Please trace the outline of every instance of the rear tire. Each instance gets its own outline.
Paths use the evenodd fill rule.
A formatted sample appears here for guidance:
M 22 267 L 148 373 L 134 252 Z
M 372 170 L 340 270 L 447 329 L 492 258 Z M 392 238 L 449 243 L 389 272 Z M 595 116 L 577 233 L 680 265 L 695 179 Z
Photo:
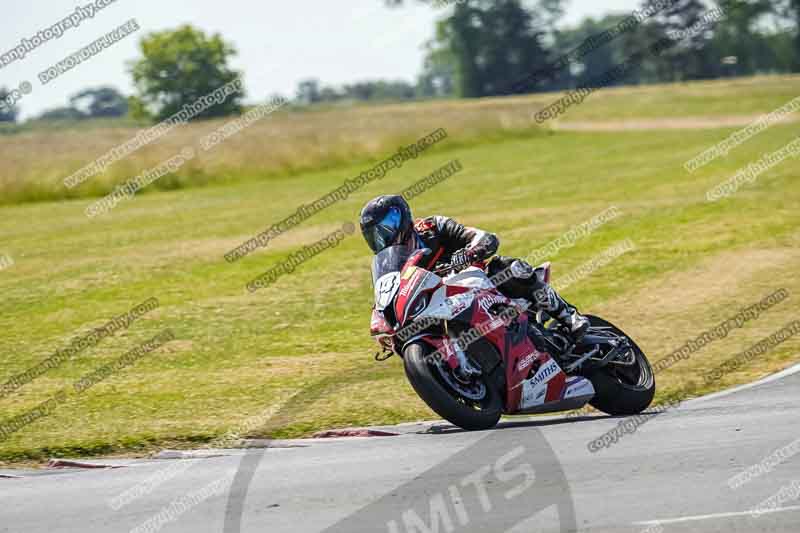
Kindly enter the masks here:
M 490 429 L 496 425 L 502 414 L 503 403 L 499 393 L 483 375 L 479 377 L 486 389 L 485 397 L 479 402 L 465 398 L 445 383 L 439 375 L 439 371 L 433 366 L 437 363 L 428 361 L 426 356 L 434 350 L 424 343 L 412 343 L 404 349 L 404 366 L 407 378 L 416 392 L 430 408 L 440 416 L 456 426 L 468 431 Z
M 635 363 L 629 368 L 610 364 L 587 375 L 596 390 L 596 394 L 590 402 L 592 406 L 612 416 L 633 415 L 640 413 L 649 407 L 655 394 L 655 380 L 653 371 L 645 355 L 635 342 L 621 330 L 612 324 L 598 317 L 588 315 L 592 327 L 606 327 L 616 334 L 627 337 L 631 344 L 635 357 Z

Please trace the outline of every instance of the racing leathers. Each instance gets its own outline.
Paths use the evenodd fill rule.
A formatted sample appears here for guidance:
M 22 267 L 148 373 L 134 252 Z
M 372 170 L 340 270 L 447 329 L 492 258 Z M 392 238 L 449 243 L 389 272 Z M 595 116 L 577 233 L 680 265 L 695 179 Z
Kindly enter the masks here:
M 440 216 L 433 216 L 416 220 L 414 224 L 414 238 L 418 248 L 427 248 L 431 250 L 426 268 L 431 270 L 438 264 L 451 264 L 457 271 L 478 262 L 488 261 L 486 268 L 488 275 L 494 279 L 504 280 L 496 286 L 501 293 L 510 298 L 520 298 L 528 300 L 535 309 L 543 311 L 569 328 L 575 340 L 579 340 L 588 330 L 589 322 L 561 297 L 557 293 L 544 279 L 543 272 L 537 270 L 522 259 L 499 256 L 495 255 L 499 247 L 499 241 L 496 235 L 476 228 L 464 226 L 451 218 Z

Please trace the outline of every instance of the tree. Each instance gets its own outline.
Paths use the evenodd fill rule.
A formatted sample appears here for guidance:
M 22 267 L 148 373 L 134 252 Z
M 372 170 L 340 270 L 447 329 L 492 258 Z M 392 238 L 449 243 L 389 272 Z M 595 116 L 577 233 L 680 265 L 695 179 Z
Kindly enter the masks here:
M 79 110 L 71 106 L 59 107 L 45 111 L 38 116 L 36 120 L 82 120 L 88 118 L 86 115 Z
M 800 73 L 800 0 L 791 0 L 790 4 L 791 12 L 794 16 L 795 27 L 794 50 L 794 70 Z
M 299 82 L 297 90 L 297 102 L 303 105 L 311 105 L 323 102 L 335 102 L 343 100 L 368 101 L 396 101 L 409 100 L 415 98 L 417 94 L 417 90 L 415 86 L 402 80 L 394 81 L 379 80 L 373 81 L 364 81 L 346 85 L 340 88 L 329 86 L 322 86 L 318 80 L 310 79 Z
M 319 80 L 313 79 L 299 81 L 297 91 L 297 99 L 301 104 L 310 105 L 321 101 L 320 83 Z
M 455 56 L 449 48 L 438 46 L 434 40 L 426 43 L 426 53 L 421 74 L 419 75 L 417 85 L 417 94 L 423 98 L 451 96 L 455 94 L 456 73 L 457 63 Z
M 16 122 L 19 111 L 18 106 L 14 104 L 9 105 L 7 100 L 11 93 L 4 87 L 0 87 L 0 122 Z
M 553 38 L 555 22 L 564 14 L 564 0 L 460 0 L 452 3 L 452 13 L 438 24 L 434 40 L 429 43 L 425 67 L 420 80 L 422 94 L 438 94 L 437 85 L 444 87 L 454 84 L 457 94 L 463 97 L 477 97 L 526 92 L 532 87 L 518 83 L 529 73 L 540 69 L 547 64 L 548 55 L 544 42 Z M 383 0 L 387 6 L 403 5 L 403 0 Z M 436 5 L 435 0 L 419 0 L 419 2 Z
M 539 5 L 535 7 L 541 12 L 541 18 L 543 23 L 546 27 L 554 29 L 559 20 L 563 17 L 566 11 L 566 8 L 564 0 L 540 0 Z
M 709 73 L 709 68 L 705 61 L 708 57 L 703 53 L 713 32 L 713 24 L 707 27 L 702 18 L 709 10 L 700 0 L 678 0 L 656 15 L 650 23 L 657 30 L 660 39 L 666 36 L 677 41 L 675 46 L 655 57 L 651 56 L 646 57 L 647 62 L 652 64 L 654 69 L 657 73 L 658 81 L 676 81 L 707 77 Z
M 319 100 L 323 102 L 335 102 L 343 99 L 344 95 L 340 91 L 333 87 L 329 86 L 324 86 L 319 92 Z
M 414 86 L 404 81 L 387 81 L 380 80 L 376 81 L 366 81 L 343 86 L 343 97 L 355 100 L 364 101 L 392 101 L 409 100 L 415 97 L 416 91 Z
M 95 118 L 118 117 L 125 116 L 128 111 L 128 103 L 127 98 L 114 88 L 110 87 L 98 87 L 100 88 L 87 89 L 71 97 L 70 102 L 71 106 L 87 118 Z
M 571 88 L 600 78 L 621 62 L 627 58 L 622 45 L 621 38 L 617 38 L 603 44 L 582 57 L 574 59 L 567 68 L 550 76 L 553 80 L 552 88 L 557 89 Z M 600 19 L 586 18 L 577 27 L 568 27 L 554 33 L 553 47 L 561 54 L 580 49 L 582 44 L 616 26 L 627 17 L 617 15 L 608 15 Z
M 613 83 L 649 83 L 800 70 L 800 0 L 674 0 L 667 4 L 655 5 L 657 11 L 640 24 L 629 15 L 608 15 L 598 20 L 588 19 L 573 27 L 558 27 L 556 23 L 564 13 L 564 0 L 460 0 L 449 4 L 446 17 L 437 23 L 435 37 L 428 45 L 418 89 L 424 96 L 436 96 L 448 83 L 456 88 L 455 93 L 463 97 L 475 97 L 548 90 L 561 90 L 602 79 L 618 65 L 634 60 L 625 77 Z M 390 5 L 402 5 L 404 0 L 383 0 Z M 641 0 L 643 8 L 654 2 Z M 436 5 L 435 0 L 416 0 Z
M 761 32 L 761 22 L 765 16 L 774 13 L 774 6 L 771 0 L 726 0 L 726 17 L 719 23 L 712 40 L 712 49 L 717 66 L 723 57 L 736 56 L 735 75 L 746 75 L 777 70 L 778 61 L 774 50 L 770 50 L 769 41 Z
M 800 0 L 774 0 L 771 4 L 771 14 L 774 18 L 778 30 L 767 36 L 768 45 L 775 53 L 779 71 L 793 71 L 800 72 Z
M 69 100 L 69 105 L 46 110 L 38 116 L 35 120 L 69 120 L 74 121 L 98 118 L 113 118 L 125 116 L 128 111 L 128 99 L 113 87 L 99 87 L 84 90 L 72 96 Z
M 439 23 L 435 41 L 429 50 L 428 61 L 442 69 L 441 60 L 446 59 L 453 61 L 455 84 L 459 95 L 463 97 L 479 97 L 524 91 L 510 88 L 528 73 L 546 65 L 548 56 L 543 44 L 544 31 L 535 11 L 526 9 L 520 0 L 467 0 L 462 3 L 456 4 L 452 15 Z
M 190 106 L 203 97 L 208 95 L 239 78 L 239 73 L 231 69 L 228 62 L 236 53 L 235 49 L 218 34 L 208 36 L 201 30 L 186 25 L 177 29 L 151 33 L 140 41 L 140 47 L 143 58 L 131 64 L 130 69 L 138 93 L 132 104 L 132 112 L 136 115 L 145 115 L 159 119 L 164 119 L 178 112 L 185 105 Z M 243 94 L 239 91 L 229 95 L 223 102 L 214 104 L 192 118 L 210 118 L 240 113 Z

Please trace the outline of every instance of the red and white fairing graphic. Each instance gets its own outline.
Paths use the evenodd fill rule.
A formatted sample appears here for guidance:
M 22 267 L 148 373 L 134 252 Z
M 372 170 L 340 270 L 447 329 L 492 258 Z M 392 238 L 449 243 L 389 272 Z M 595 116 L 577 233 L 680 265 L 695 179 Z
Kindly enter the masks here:
M 472 327 L 482 326 L 483 337 L 497 347 L 506 364 L 506 413 L 530 413 L 558 411 L 582 405 L 593 397 L 595 392 L 590 380 L 579 376 L 568 377 L 549 354 L 537 350 L 527 335 L 512 335 L 507 328 L 508 324 L 490 312 L 494 305 L 515 305 L 512 301 L 498 292 L 484 272 L 479 269 L 469 269 L 446 279 L 441 290 L 431 301 L 429 308 L 423 313 L 450 320 L 469 307 L 472 311 L 470 323 Z M 447 362 L 453 369 L 459 362 L 450 346 L 451 341 L 443 339 L 431 342 L 440 352 L 448 355 Z M 528 316 L 522 313 L 517 319 L 519 330 L 526 331 Z M 545 279 L 549 278 L 549 263 L 539 269 Z M 443 298 L 447 302 L 438 302 L 436 296 Z
M 532 355 L 539 364 L 537 371 L 528 379 L 524 380 L 521 385 L 522 392 L 518 408 L 520 413 L 534 413 L 566 409 L 565 404 L 584 403 L 591 399 L 595 393 L 594 388 L 589 380 L 580 376 L 567 376 L 553 358 L 547 353 L 536 352 Z
M 568 376 L 548 353 L 538 351 L 527 333 L 529 316 L 523 311 L 513 318 L 514 327 L 509 327 L 512 320 L 499 317 L 493 312 L 495 307 L 524 309 L 500 293 L 482 268 L 471 267 L 445 278 L 418 266 L 422 255 L 411 256 L 397 278 L 382 277 L 376 288 L 376 302 L 381 303 L 382 294 L 396 293 L 394 300 L 394 314 L 401 329 L 425 318 L 448 322 L 465 313 L 460 319 L 468 318 L 470 328 L 479 330 L 481 338 L 489 342 L 497 351 L 505 366 L 505 414 L 543 413 L 578 408 L 590 400 L 595 392 L 590 380 L 579 376 Z M 429 344 L 442 355 L 442 359 L 454 370 L 466 361 L 464 351 L 459 350 L 456 340 L 446 335 L 427 333 L 419 334 L 404 342 L 421 341 Z M 395 334 L 380 313 L 373 313 L 372 330 L 378 336 Z M 549 262 L 537 269 L 537 274 L 547 281 L 550 273 Z

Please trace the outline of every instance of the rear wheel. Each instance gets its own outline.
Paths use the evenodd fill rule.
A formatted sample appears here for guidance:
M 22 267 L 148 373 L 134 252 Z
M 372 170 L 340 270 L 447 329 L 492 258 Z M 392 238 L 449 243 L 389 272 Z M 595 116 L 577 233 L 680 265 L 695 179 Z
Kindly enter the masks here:
M 612 324 L 598 317 L 589 315 L 591 327 L 590 334 L 603 334 L 628 338 L 631 347 L 630 364 L 626 365 L 611 363 L 586 375 L 595 387 L 596 393 L 590 404 L 596 408 L 612 416 L 637 414 L 645 410 L 651 403 L 655 393 L 655 381 L 653 371 L 645 355 L 632 339 L 621 330 Z
M 425 343 L 412 343 L 404 349 L 404 368 L 409 381 L 416 392 L 434 412 L 453 424 L 466 430 L 484 430 L 494 427 L 502 414 L 502 401 L 499 391 L 487 380 L 483 374 L 466 379 L 455 374 L 445 362 L 427 357 L 434 350 Z

